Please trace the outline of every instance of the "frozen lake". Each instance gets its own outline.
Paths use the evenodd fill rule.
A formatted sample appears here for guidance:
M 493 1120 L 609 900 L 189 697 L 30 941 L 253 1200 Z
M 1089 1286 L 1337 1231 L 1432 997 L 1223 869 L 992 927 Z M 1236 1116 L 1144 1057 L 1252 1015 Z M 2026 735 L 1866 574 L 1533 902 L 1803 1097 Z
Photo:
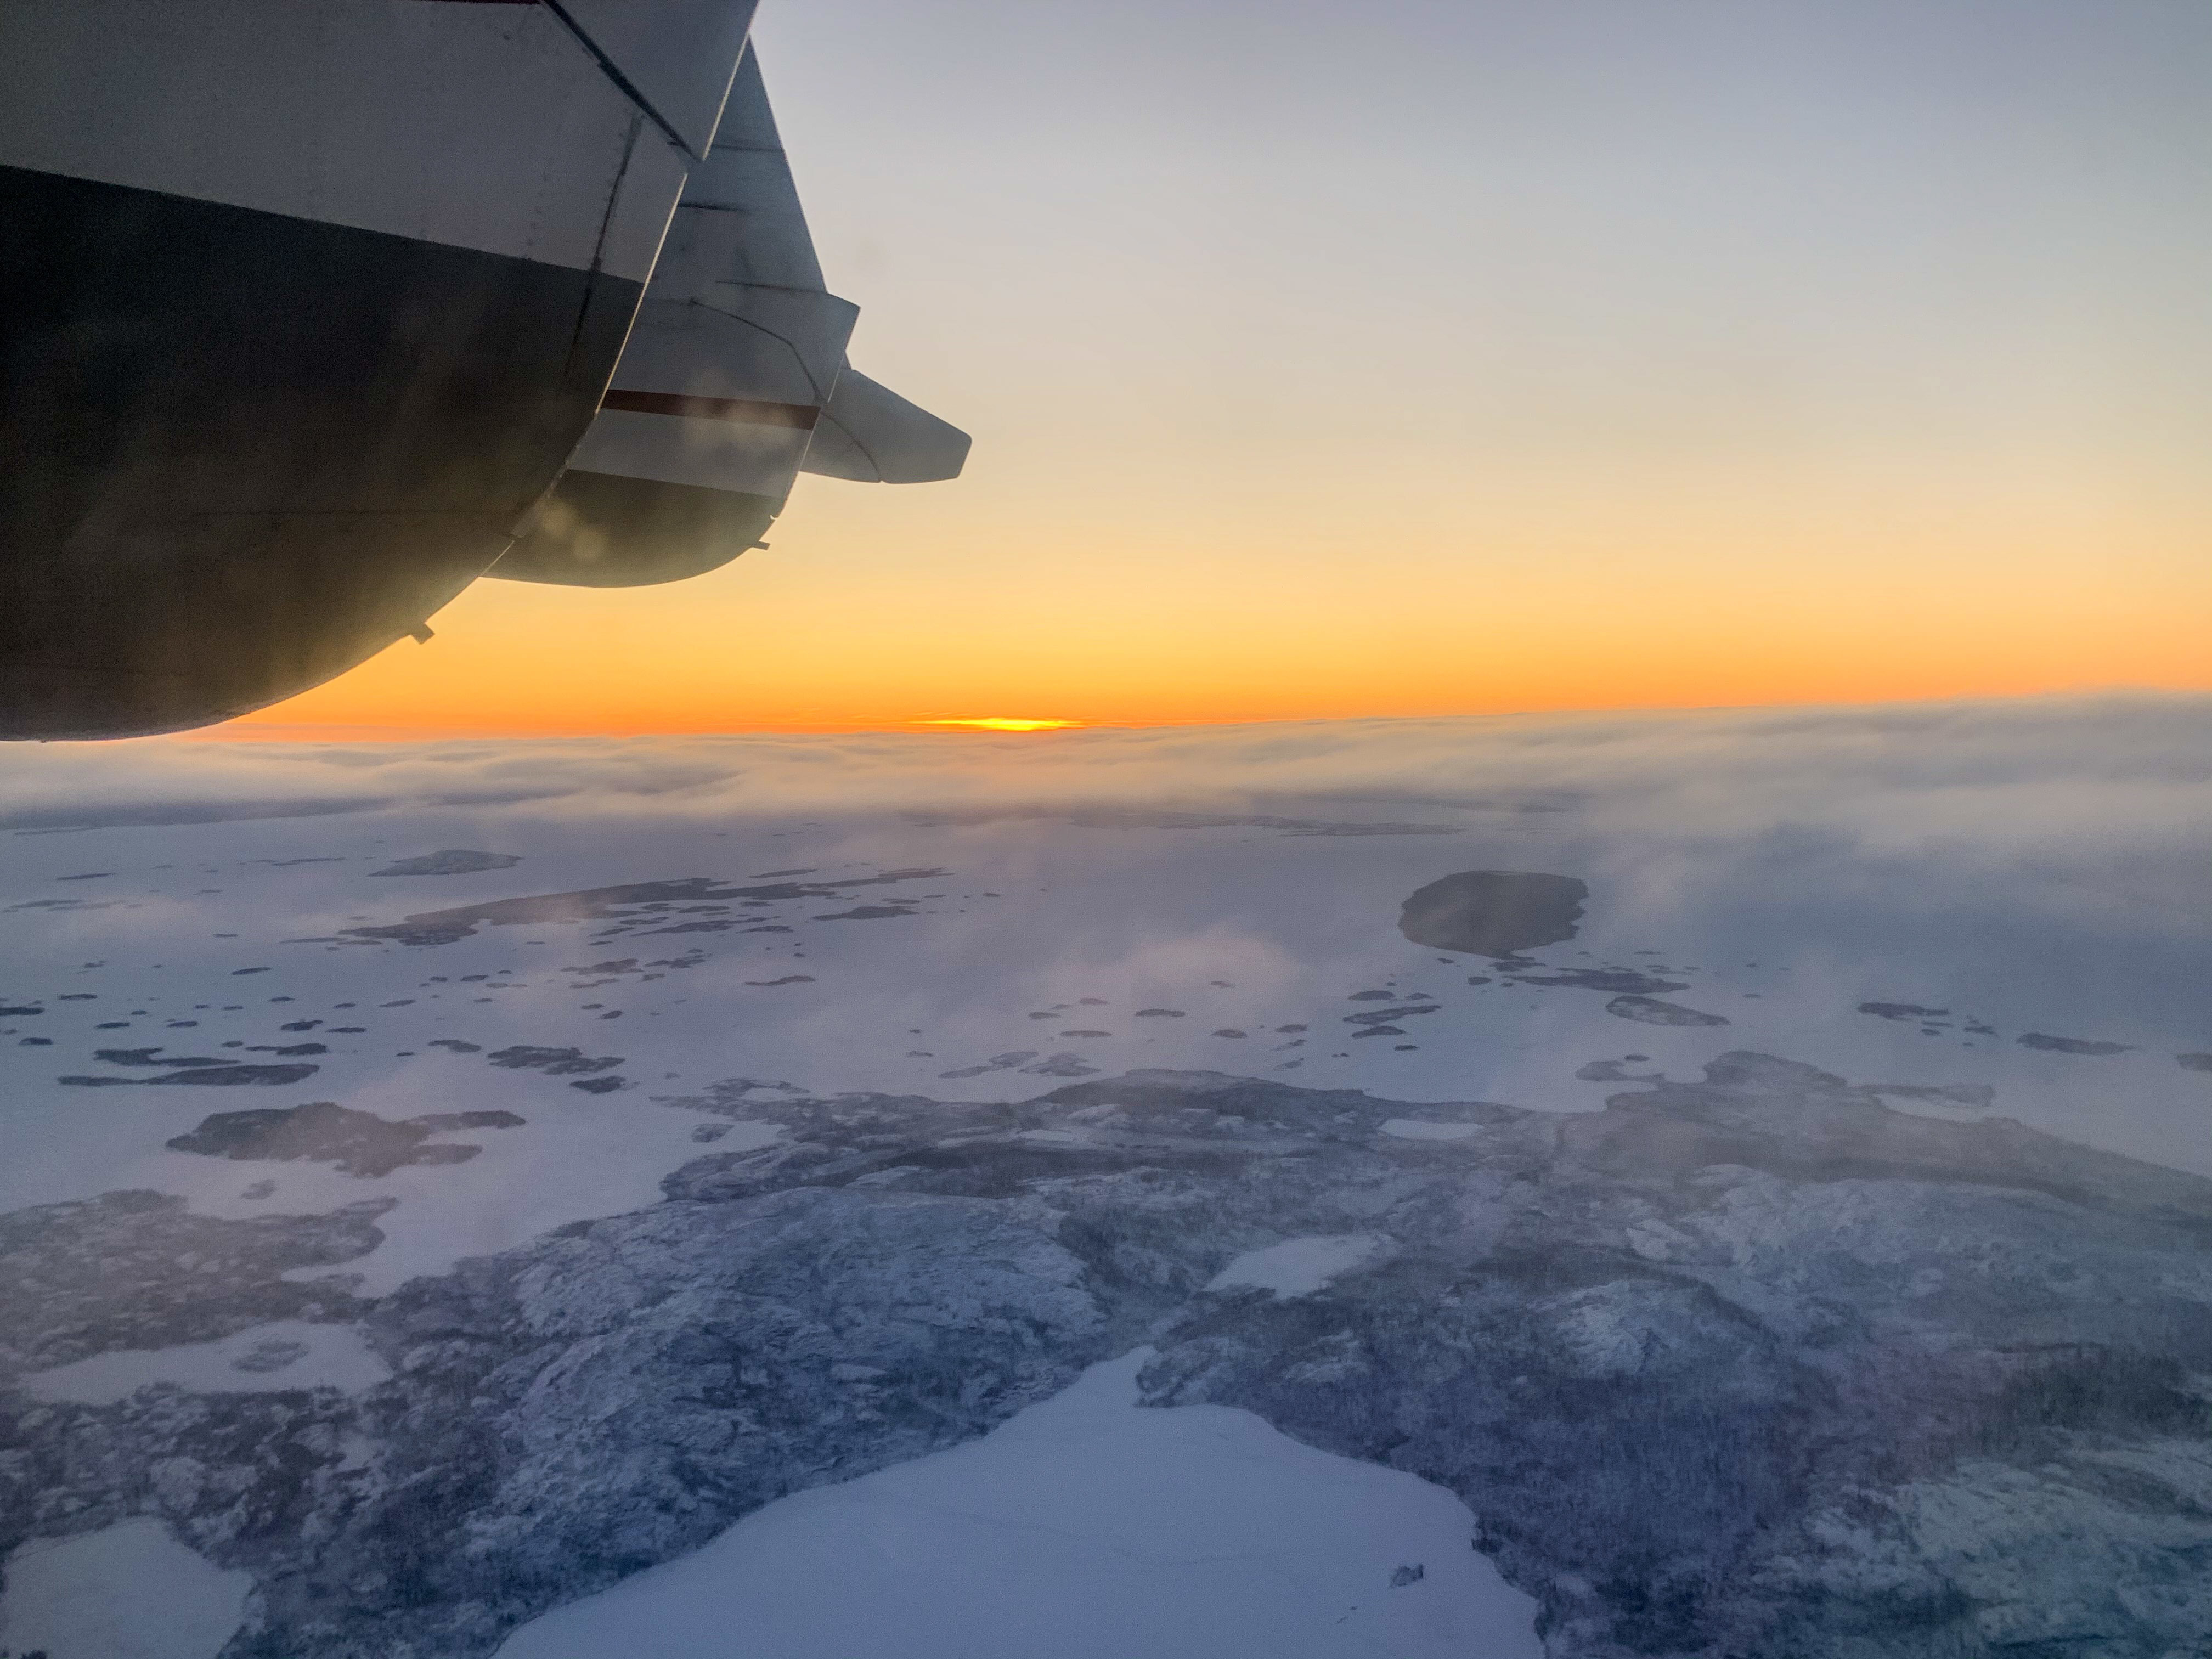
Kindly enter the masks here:
M 1668 1650 L 1670 1607 L 1755 1650 L 1819 1654 L 1881 1559 L 1903 1605 L 2059 1641 L 2076 1607 L 2147 1652 L 2212 1634 L 2212 1613 L 2159 1576 L 2193 1538 L 2212 1278 L 2193 1228 L 2212 1218 L 2212 705 L 2144 699 L 1878 710 L 954 736 L 297 747 L 157 741 L 1 755 L 0 1393 L 31 1472 L 0 1494 L 8 1644 L 70 1653 L 380 1655 L 401 1638 L 455 1656 L 607 1652 L 649 1623 L 656 1652 L 857 1653 L 1063 1653 L 1529 1654 L 1540 1601 L 1556 1654 Z M 1971 1565 L 1990 1550 L 2028 1569 L 1996 1583 Z

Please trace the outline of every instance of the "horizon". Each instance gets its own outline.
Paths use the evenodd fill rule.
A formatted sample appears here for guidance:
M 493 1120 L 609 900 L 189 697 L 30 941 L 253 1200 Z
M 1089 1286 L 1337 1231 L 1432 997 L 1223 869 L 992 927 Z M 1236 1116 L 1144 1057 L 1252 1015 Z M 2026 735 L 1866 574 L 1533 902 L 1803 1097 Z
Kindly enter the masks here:
M 1617 719 L 1651 720 L 1733 716 L 1961 713 L 1996 709 L 2191 702 L 2212 699 L 2212 687 L 2105 684 L 1993 694 L 1708 704 L 1600 704 L 1436 712 L 1288 715 L 1224 719 L 1080 720 L 1049 715 L 920 716 L 838 722 L 788 722 L 689 727 L 542 726 L 297 721 L 248 717 L 212 726 L 103 741 L 98 745 L 189 744 L 404 744 L 502 741 L 575 741 L 612 738 L 670 739 L 799 736 L 988 736 L 1015 741 L 1086 733 L 1234 731 L 1247 728 L 1486 721 L 1499 722 Z
M 2069 0 L 1759 8 L 1700 0 L 1656 15 L 1617 0 L 1565 10 L 1408 3 L 1346 17 L 1309 3 L 1090 14 L 984 0 L 923 15 L 872 0 L 763 7 L 762 64 L 830 287 L 864 307 L 852 362 L 975 435 L 959 480 L 891 489 L 806 476 L 762 549 L 694 580 L 628 591 L 479 581 L 433 619 L 434 634 L 238 723 L 526 731 L 848 730 L 994 712 L 1143 725 L 1605 708 L 1869 703 L 2114 689 L 2211 690 L 2212 334 L 2201 181 L 2212 165 L 2212 11 L 2164 3 L 2114 11 Z

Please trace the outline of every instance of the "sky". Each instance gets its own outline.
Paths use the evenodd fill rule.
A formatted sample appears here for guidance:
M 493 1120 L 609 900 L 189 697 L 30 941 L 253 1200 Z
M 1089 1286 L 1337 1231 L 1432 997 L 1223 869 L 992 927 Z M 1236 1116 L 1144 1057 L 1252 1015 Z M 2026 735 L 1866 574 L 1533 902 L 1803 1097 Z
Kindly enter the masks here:
M 755 39 L 831 288 L 862 306 L 854 364 L 975 434 L 968 471 L 954 483 L 893 489 L 804 477 L 766 549 L 692 582 L 621 592 L 478 582 L 413 643 L 220 734 L 323 730 L 591 733 L 877 727 L 986 714 L 1139 725 L 1917 700 L 2108 688 L 2212 689 L 2212 11 L 2197 0 L 1401 0 L 1355 8 L 1290 0 L 1137 0 L 1112 9 L 1053 0 L 763 0 Z

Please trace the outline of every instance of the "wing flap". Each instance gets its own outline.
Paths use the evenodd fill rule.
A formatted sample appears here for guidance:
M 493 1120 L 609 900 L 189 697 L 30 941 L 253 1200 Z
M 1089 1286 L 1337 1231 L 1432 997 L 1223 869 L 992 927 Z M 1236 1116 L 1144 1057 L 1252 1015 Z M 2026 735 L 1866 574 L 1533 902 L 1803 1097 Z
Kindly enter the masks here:
M 848 366 L 842 372 L 816 425 L 801 470 L 810 473 L 860 482 L 906 483 L 948 480 L 960 474 L 971 444 L 969 435 Z

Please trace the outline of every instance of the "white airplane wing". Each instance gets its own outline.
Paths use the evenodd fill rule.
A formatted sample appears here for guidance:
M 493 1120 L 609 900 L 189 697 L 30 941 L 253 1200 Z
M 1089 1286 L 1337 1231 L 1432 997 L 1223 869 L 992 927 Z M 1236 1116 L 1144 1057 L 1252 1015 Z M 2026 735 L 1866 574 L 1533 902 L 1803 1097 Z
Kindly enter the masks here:
M 753 546 L 781 510 L 800 471 L 860 482 L 925 482 L 957 477 L 969 449 L 968 435 L 848 368 L 845 353 L 859 308 L 828 291 L 752 49 L 738 64 L 713 144 L 691 170 L 643 304 L 599 412 L 537 519 L 490 574 L 507 579 L 583 586 L 638 586 L 683 579 L 722 565 Z

